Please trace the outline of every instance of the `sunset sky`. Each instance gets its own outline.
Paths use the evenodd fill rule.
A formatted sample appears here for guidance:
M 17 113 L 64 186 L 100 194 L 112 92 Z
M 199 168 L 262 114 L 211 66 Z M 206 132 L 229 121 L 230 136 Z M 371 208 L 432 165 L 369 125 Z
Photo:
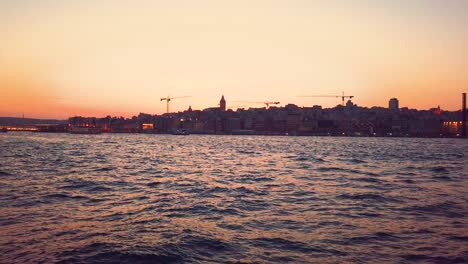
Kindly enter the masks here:
M 171 110 L 200 109 L 216 106 L 223 93 L 229 106 L 241 105 L 235 100 L 258 101 L 272 100 L 304 106 L 320 105 L 330 107 L 340 103 L 340 99 L 328 98 L 303 98 L 298 95 L 337 94 L 345 93 L 356 96 L 352 101 L 361 106 L 387 106 L 389 98 L 398 97 L 401 106 L 420 109 L 426 109 L 440 105 L 443 109 L 456 110 L 461 107 L 461 93 L 468 91 L 468 0 L 283 0 L 237 0 L 233 1 L 209 0 L 153 0 L 0 0 L 0 116 L 21 116 L 47 118 L 65 118 L 76 115 L 98 116 L 111 115 L 133 116 L 141 112 L 159 114 L 165 112 L 166 104 L 159 99 L 166 96 L 192 96 L 171 102 Z

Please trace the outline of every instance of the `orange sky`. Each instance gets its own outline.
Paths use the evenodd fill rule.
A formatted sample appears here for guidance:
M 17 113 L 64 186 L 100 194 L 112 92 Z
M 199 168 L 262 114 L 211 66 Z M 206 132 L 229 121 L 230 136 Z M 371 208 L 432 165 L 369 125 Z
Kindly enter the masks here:
M 427 109 L 439 105 L 446 110 L 458 110 L 461 104 L 461 93 L 468 91 L 468 1 L 417 0 L 411 1 L 329 0 L 317 1 L 295 0 L 286 1 L 246 0 L 230 1 L 212 0 L 190 1 L 109 0 L 57 1 L 7 0 L 0 2 L 0 109 L 0 116 L 22 116 L 48 118 L 65 118 L 75 115 L 118 115 L 131 116 L 142 112 L 160 114 L 165 111 L 165 103 L 159 99 L 166 96 L 193 96 L 171 101 L 171 110 L 198 109 L 215 106 L 223 93 L 230 105 L 240 105 L 231 101 L 277 101 L 305 106 L 317 104 L 330 107 L 340 103 L 339 99 L 297 97 L 309 94 L 339 94 L 343 91 L 354 96 L 354 102 L 362 106 L 386 106 L 390 97 L 400 98 L 400 105 L 412 108 Z

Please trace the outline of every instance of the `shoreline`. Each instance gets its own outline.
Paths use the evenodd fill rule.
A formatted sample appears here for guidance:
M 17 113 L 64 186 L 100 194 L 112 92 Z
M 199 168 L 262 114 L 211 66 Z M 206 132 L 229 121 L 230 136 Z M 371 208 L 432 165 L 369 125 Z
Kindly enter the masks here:
M 453 135 L 431 136 L 430 135 L 424 136 L 400 135 L 337 135 L 329 134 L 331 135 L 323 134 L 270 134 L 266 133 L 244 134 L 228 134 L 206 133 L 191 133 L 188 135 L 177 135 L 170 133 L 157 133 L 135 132 L 103 132 L 99 134 L 76 134 L 68 132 L 51 132 L 43 131 L 21 130 L 8 130 L 8 132 L 27 132 L 31 133 L 52 134 L 57 134 L 84 135 L 89 135 L 98 136 L 104 134 L 122 134 L 145 135 L 161 135 L 184 136 L 196 135 L 215 136 L 255 136 L 278 137 L 322 137 L 345 138 L 422 138 L 435 139 L 439 138 L 442 139 L 446 138 L 463 139 L 467 139 L 460 136 Z M 7 134 L 9 133 L 0 133 L 1 134 Z

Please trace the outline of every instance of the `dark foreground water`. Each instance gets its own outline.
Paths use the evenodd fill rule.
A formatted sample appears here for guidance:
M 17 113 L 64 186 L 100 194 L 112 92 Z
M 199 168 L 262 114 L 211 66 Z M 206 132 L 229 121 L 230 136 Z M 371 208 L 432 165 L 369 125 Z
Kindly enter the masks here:
M 0 263 L 60 262 L 67 263 L 104 263 L 108 262 L 153 263 L 211 262 L 240 263 L 340 263 L 344 262 L 395 263 L 468 263 L 467 201 L 468 197 L 468 141 L 456 139 L 423 139 L 221 136 L 121 135 L 113 134 L 83 135 L 26 133 L 0 133 Z

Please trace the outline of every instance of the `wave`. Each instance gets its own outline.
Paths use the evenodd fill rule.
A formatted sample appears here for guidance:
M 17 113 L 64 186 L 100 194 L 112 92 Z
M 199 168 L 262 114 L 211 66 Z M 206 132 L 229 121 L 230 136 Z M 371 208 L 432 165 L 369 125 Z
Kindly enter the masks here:
M 50 194 L 43 197 L 47 199 L 47 200 L 51 199 L 66 200 L 70 199 L 73 200 L 77 200 L 90 199 L 90 198 L 85 196 L 79 195 L 73 195 L 65 193 L 56 193 L 54 194 Z
M 445 174 L 449 172 L 449 171 L 447 167 L 439 166 L 435 166 L 437 167 L 433 167 L 429 168 L 430 171 L 438 174 L 443 174 L 441 173 Z
M 426 216 L 433 215 L 439 215 L 451 218 L 461 218 L 465 217 L 465 212 L 463 207 L 453 202 L 445 202 L 441 203 L 436 203 L 424 205 L 417 205 L 406 207 L 404 207 L 400 210 L 410 213 L 422 215 Z
M 381 202 L 399 202 L 399 200 L 393 197 L 385 197 L 375 193 L 363 193 L 359 194 L 342 194 L 336 197 L 339 199 L 353 200 L 362 201 L 367 201 L 369 200 Z
M 290 240 L 283 238 L 270 238 L 263 237 L 259 238 L 256 238 L 249 241 L 250 244 L 252 244 L 256 247 L 266 248 L 273 249 L 280 249 L 288 251 L 292 251 L 302 253 L 323 253 L 336 256 L 342 256 L 347 255 L 347 253 L 333 249 L 325 248 L 318 246 L 312 246 L 302 242 L 298 241 Z
M 467 199 L 464 168 L 465 144 L 458 140 L 329 138 L 277 137 L 243 137 L 139 135 L 105 134 L 99 137 L 74 137 L 68 134 L 13 133 L 18 136 L 1 138 L 16 144 L 2 144 L 0 164 L 1 249 L 0 262 L 89 263 L 314 263 L 392 262 L 466 262 L 466 210 L 464 203 Z M 402 229 L 394 225 L 399 221 L 405 224 Z M 46 139 L 54 139 L 57 143 L 52 144 Z
M 0 176 L 8 176 L 13 175 L 11 173 L 1 170 L 0 171 Z
M 374 243 L 378 241 L 379 242 L 397 242 L 401 240 L 403 238 L 401 238 L 395 234 L 383 232 L 377 232 L 369 235 L 352 237 L 344 240 L 343 243 L 347 245 L 362 244 Z
M 379 176 L 378 174 L 371 172 L 367 171 L 363 171 L 355 169 L 344 168 L 338 167 L 318 167 L 320 168 L 315 169 L 320 172 L 339 172 L 348 173 L 365 175 L 374 176 Z
M 94 171 L 99 172 L 111 171 L 115 169 L 114 167 L 101 167 L 99 168 L 95 168 Z
M 65 264 L 70 263 L 134 263 L 138 264 L 153 263 L 184 263 L 184 258 L 179 255 L 171 253 L 155 253 L 133 252 L 118 251 L 110 250 L 106 252 L 99 252 L 92 254 L 86 253 L 87 250 L 96 250 L 86 248 L 82 250 L 85 254 L 81 256 L 80 252 L 75 253 L 72 255 L 79 255 L 65 258 L 56 263 L 61 263 Z
M 162 182 L 151 182 L 146 185 L 149 187 L 154 187 L 158 186 L 162 184 Z
M 468 263 L 468 257 L 454 256 L 434 256 L 418 254 L 407 254 L 405 255 L 401 255 L 401 258 L 411 262 L 418 262 L 437 263 Z

